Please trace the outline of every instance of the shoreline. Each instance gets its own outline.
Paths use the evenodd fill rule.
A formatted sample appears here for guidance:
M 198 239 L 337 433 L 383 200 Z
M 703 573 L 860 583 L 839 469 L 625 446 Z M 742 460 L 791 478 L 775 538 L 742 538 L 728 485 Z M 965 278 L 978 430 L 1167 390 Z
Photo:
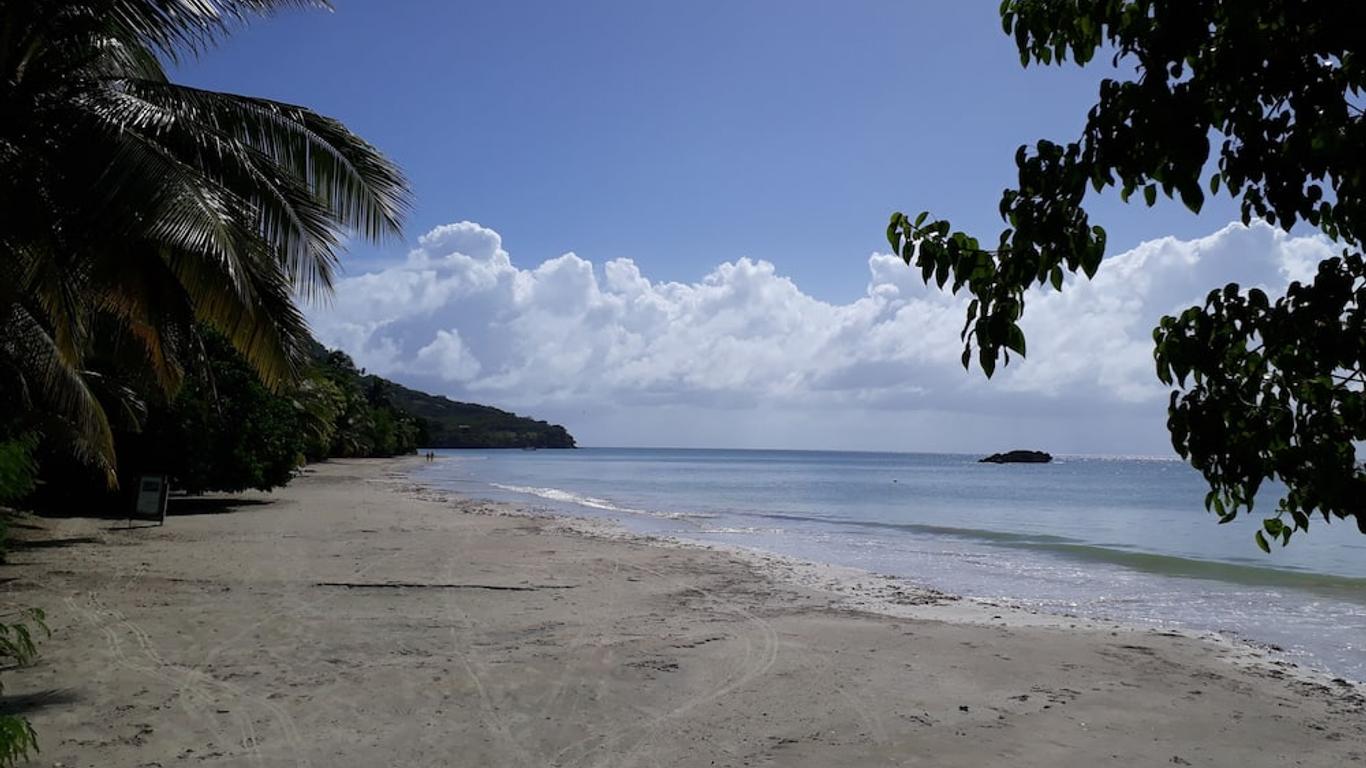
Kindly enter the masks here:
M 650 765 L 1093 765 L 1100 762 L 1245 766 L 1263 764 L 1342 765 L 1366 761 L 1366 699 L 1356 687 L 1313 682 L 1273 663 L 1239 663 L 1240 655 L 1207 640 L 1153 630 L 1011 624 L 1012 611 L 890 584 L 867 585 L 856 595 L 822 589 L 847 574 L 785 559 L 583 529 L 581 523 L 426 488 L 407 475 L 416 459 L 340 461 L 320 464 L 277 494 L 208 499 L 159 528 L 126 529 L 105 519 L 39 520 L 4 568 L 6 600 L 46 608 L 54 632 L 35 667 L 6 673 L 6 699 L 33 719 L 43 751 L 34 765 L 94 766 Z M 857 603 L 868 593 L 906 614 L 873 613 Z
M 410 475 L 410 491 L 419 498 L 446 504 L 481 504 L 496 508 L 499 515 L 552 519 L 574 534 L 610 542 L 623 541 L 646 546 L 710 551 L 743 560 L 775 582 L 826 593 L 840 601 L 843 609 L 905 619 L 944 622 L 979 626 L 1034 627 L 1069 631 L 1143 633 L 1161 636 L 1176 636 L 1213 645 L 1227 655 L 1227 662 L 1284 674 L 1310 685 L 1343 686 L 1366 692 L 1366 681 L 1347 677 L 1312 663 L 1274 644 L 1213 630 L 1202 630 L 1162 625 L 1159 617 L 1146 624 L 1100 616 L 1086 616 L 1028 607 L 1007 597 L 988 598 L 959 595 L 915 583 L 913 578 L 801 558 L 737 544 L 726 544 L 677 536 L 637 533 L 612 520 L 571 514 L 543 506 L 480 498 L 429 485 Z

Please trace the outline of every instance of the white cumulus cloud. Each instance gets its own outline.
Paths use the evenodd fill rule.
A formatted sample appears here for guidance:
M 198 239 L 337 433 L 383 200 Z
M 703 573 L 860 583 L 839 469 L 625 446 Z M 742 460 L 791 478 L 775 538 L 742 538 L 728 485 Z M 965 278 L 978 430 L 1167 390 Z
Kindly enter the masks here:
M 418 370 L 431 371 L 448 381 L 469 381 L 479 374 L 481 367 L 479 363 L 465 346 L 457 329 L 437 330 L 435 338 L 428 344 L 417 351 L 415 362 Z
M 1160 421 L 1164 393 L 1153 374 L 1151 332 L 1159 317 L 1200 301 L 1209 290 L 1232 281 L 1280 292 L 1291 279 L 1305 279 L 1332 248 L 1323 238 L 1288 236 L 1264 224 L 1232 225 L 1198 240 L 1158 239 L 1108 259 L 1094 280 L 1076 279 L 1061 292 L 1037 290 L 1030 295 L 1024 321 L 1030 358 L 1014 361 L 990 383 L 959 364 L 965 300 L 924 286 L 916 273 L 890 254 L 870 255 L 866 293 L 843 304 L 817 299 L 769 263 L 745 258 L 722 262 L 695 283 L 653 281 L 629 258 L 595 264 L 570 252 L 537 265 L 515 265 L 496 231 L 463 221 L 430 230 L 400 265 L 339 281 L 332 305 L 310 318 L 320 342 L 347 350 L 364 367 L 430 391 L 558 416 L 585 441 L 674 444 L 702 441 L 742 444 L 953 449 L 1027 421 L 1083 451 L 1126 446 L 1085 437 L 1110 414 Z M 674 440 L 632 436 L 632 430 L 670 428 L 684 430 Z M 959 434 L 943 434 L 940 424 L 964 425 Z

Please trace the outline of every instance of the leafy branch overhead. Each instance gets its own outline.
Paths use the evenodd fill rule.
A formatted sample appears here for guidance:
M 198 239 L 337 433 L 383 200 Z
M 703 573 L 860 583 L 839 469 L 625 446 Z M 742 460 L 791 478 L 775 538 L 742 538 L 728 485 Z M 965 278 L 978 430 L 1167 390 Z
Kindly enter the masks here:
M 1234 284 L 1212 291 L 1203 304 L 1162 320 L 1153 335 L 1159 380 L 1173 387 L 1168 418 L 1173 445 L 1210 483 L 1206 504 L 1225 522 L 1250 509 L 1268 481 L 1284 486 L 1276 513 L 1255 536 L 1260 547 L 1269 549 L 1268 536 L 1288 543 L 1293 532 L 1307 530 L 1312 517 L 1352 518 L 1366 534 L 1366 476 L 1353 444 L 1366 439 L 1366 318 L 1366 270 L 1360 250 L 1366 233 L 1366 134 L 1362 93 L 1366 83 L 1366 5 L 1354 2 L 1105 0 L 1087 4 L 1049 0 L 1005 0 L 1000 7 L 1003 28 L 1015 41 L 1023 64 L 1088 64 L 1099 55 L 1107 57 L 1117 76 L 1103 81 L 1080 138 L 1064 145 L 1044 140 L 1016 151 L 1017 186 L 1003 192 L 998 211 L 1006 225 L 990 250 L 946 220 L 893 213 L 886 236 L 896 253 L 927 281 L 971 296 L 963 332 L 965 368 L 974 358 L 987 376 L 1027 348 L 1020 324 L 1030 287 L 1048 285 L 1062 291 L 1068 273 L 1092 276 L 1102 267 L 1106 232 L 1091 223 L 1083 204 L 1089 194 L 1113 189 L 1127 202 L 1137 193 L 1149 208 L 1166 196 L 1198 213 L 1207 195 L 1227 194 L 1239 201 L 1244 223 L 1260 218 L 1287 231 L 1302 221 L 1343 245 L 1342 257 L 1324 260 L 1311 284 L 1295 284 L 1278 300 Z

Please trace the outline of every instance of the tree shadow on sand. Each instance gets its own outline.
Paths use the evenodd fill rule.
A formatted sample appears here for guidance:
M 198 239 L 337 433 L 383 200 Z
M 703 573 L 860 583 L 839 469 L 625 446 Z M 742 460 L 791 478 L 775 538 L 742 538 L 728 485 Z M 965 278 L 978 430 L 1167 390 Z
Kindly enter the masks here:
M 55 689 L 26 694 L 7 696 L 0 696 L 0 716 L 15 715 L 29 715 L 47 708 L 70 705 L 80 700 L 79 696 L 71 690 L 63 689 Z
M 12 551 L 18 551 L 62 548 L 82 544 L 98 543 L 98 539 L 90 536 L 77 536 L 61 538 L 41 539 L 13 538 L 7 542 L 7 548 Z
M 167 517 L 228 514 L 274 504 L 275 500 L 224 497 L 171 496 L 167 502 Z M 71 503 L 41 507 L 32 511 L 42 518 L 81 518 L 117 521 L 128 521 L 133 503 L 120 500 L 116 502 L 105 501 L 86 503 Z M 148 520 L 134 520 L 134 527 L 146 525 Z
M 229 497 L 198 497 L 187 496 L 168 498 L 167 517 L 180 516 L 211 515 L 226 514 L 274 504 L 275 500 L 233 498 Z

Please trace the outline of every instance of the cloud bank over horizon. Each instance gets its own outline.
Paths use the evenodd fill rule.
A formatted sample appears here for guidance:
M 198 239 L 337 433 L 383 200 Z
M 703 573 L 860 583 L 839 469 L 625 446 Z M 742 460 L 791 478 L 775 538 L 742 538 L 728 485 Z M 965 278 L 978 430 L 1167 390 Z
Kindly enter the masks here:
M 989 383 L 978 371 L 964 372 L 959 361 L 966 300 L 923 285 L 917 273 L 891 254 L 874 253 L 866 259 L 869 281 L 864 295 L 844 304 L 814 298 L 767 261 L 725 260 L 695 283 L 653 281 L 629 258 L 595 264 L 571 252 L 533 266 L 515 265 L 497 231 L 464 220 L 428 231 L 400 265 L 339 280 L 333 302 L 309 317 L 320 342 L 347 351 L 365 368 L 423 390 L 512 409 L 565 424 L 583 444 L 979 451 L 1001 447 L 1041 447 L 1059 452 L 1166 453 L 1165 390 L 1153 375 L 1151 331 L 1160 317 L 1201 301 L 1207 292 L 1230 281 L 1280 294 L 1291 280 L 1306 279 L 1333 248 L 1322 237 L 1291 237 L 1263 223 L 1231 225 L 1196 240 L 1156 239 L 1108 259 L 1094 280 L 1072 279 L 1061 293 L 1042 288 L 1031 293 L 1023 322 L 1030 344 L 1028 360 L 1014 360 Z

